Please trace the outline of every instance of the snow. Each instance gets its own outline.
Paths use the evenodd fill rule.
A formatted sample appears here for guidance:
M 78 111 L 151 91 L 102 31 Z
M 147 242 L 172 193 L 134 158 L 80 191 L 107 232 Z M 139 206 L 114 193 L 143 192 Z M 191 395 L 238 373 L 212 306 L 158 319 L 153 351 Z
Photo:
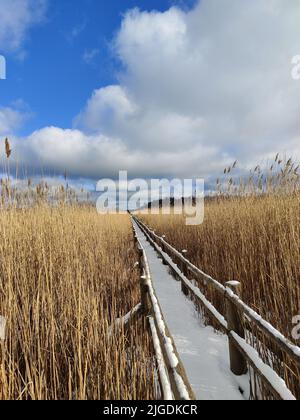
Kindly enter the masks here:
M 163 336 L 165 347 L 167 352 L 168 358 L 170 365 L 173 369 L 176 369 L 179 363 L 179 361 L 175 353 L 171 338 L 167 336 L 166 327 L 159 305 L 152 286 L 148 285 L 150 286 L 150 294 L 152 302 L 154 309 L 155 317 L 157 321 L 158 327 L 160 331 L 162 338 Z
M 4 317 L 0 316 L 0 340 L 5 340 L 5 335 L 6 319 Z
M 114 323 L 109 329 L 109 336 L 111 336 L 113 332 L 114 329 L 119 327 L 123 325 L 126 326 L 130 320 L 132 316 L 133 316 L 138 312 L 140 311 L 141 307 L 141 303 L 139 303 L 136 307 L 123 317 L 121 318 L 117 318 Z M 0 327 L 1 325 L 1 319 L 0 321 Z M 0 331 L 1 333 L 1 328 Z M 1 339 L 1 335 L 0 337 Z
M 181 399 L 186 400 L 190 400 L 190 397 L 185 385 L 185 384 L 181 376 L 175 370 L 174 375 L 176 384 L 181 396 Z
M 279 377 L 275 371 L 269 366 L 264 363 L 259 356 L 257 351 L 252 347 L 243 339 L 235 333 L 231 332 L 232 337 L 236 340 L 255 365 L 258 370 L 264 375 L 272 386 L 281 397 L 284 400 L 291 400 L 295 401 L 296 399 L 287 387 L 283 379 Z
M 193 303 L 182 294 L 180 282 L 174 280 L 167 267 L 163 264 L 139 227 L 135 223 L 135 229 L 137 236 L 143 247 L 147 256 L 153 286 L 166 322 L 174 340 L 179 356 L 183 363 L 189 380 L 198 400 L 239 400 L 248 399 L 250 394 L 249 376 L 238 378 L 233 375 L 230 370 L 228 343 L 228 336 L 217 334 L 212 327 L 206 327 L 196 311 Z M 244 388 L 244 397 L 239 390 L 241 384 Z M 159 311 L 157 299 L 155 297 Z
M 199 288 L 195 286 L 186 278 L 185 278 L 184 282 L 193 292 L 201 301 L 204 305 L 214 316 L 218 321 L 219 323 L 224 329 L 226 332 L 228 329 L 228 324 L 226 320 L 206 298 L 202 293 Z
M 167 247 L 173 254 L 179 258 L 188 266 L 190 270 L 195 272 L 197 273 L 204 279 L 215 287 L 219 292 L 224 293 L 226 292 L 226 288 L 220 283 L 216 280 L 207 274 L 205 273 L 193 264 L 181 253 L 172 246 L 161 237 L 156 234 L 154 230 L 151 230 L 139 220 L 140 225 L 145 229 L 145 231 L 151 232 L 151 233 L 159 242 Z
M 172 260 L 169 255 L 162 251 L 162 249 L 154 242 L 152 242 L 157 250 L 163 257 L 168 263 L 176 274 L 183 280 L 186 285 L 201 301 L 204 305 L 218 321 L 220 325 L 224 328 L 225 331 L 228 330 L 228 324 L 226 320 L 206 298 L 202 293 L 200 289 L 196 286 L 188 279 L 186 277 Z
M 130 321 L 131 317 L 135 315 L 141 308 L 141 304 L 139 303 L 135 308 L 122 318 L 117 320 L 117 323 L 124 323 L 125 326 L 129 321 Z
M 163 356 L 160 344 L 155 325 L 154 319 L 151 317 L 149 317 L 149 322 L 153 340 L 153 343 L 155 351 L 158 368 L 162 389 L 164 400 L 168 401 L 174 400 L 173 396 L 170 383 Z
M 300 349 L 298 346 L 294 345 L 283 335 L 269 323 L 261 317 L 258 313 L 253 310 L 240 299 L 230 288 L 226 288 L 226 293 L 233 299 L 237 302 L 239 306 L 243 308 L 243 310 L 247 313 L 249 317 L 255 320 L 264 327 L 264 329 L 268 331 L 269 335 L 274 338 L 281 342 L 285 347 L 289 349 L 292 354 L 298 359 L 300 358 Z M 299 359 L 298 362 L 299 365 Z
M 150 291 L 150 295 L 152 302 L 154 310 L 155 316 L 161 336 L 162 336 L 169 363 L 171 367 L 174 371 L 175 379 L 177 386 L 181 399 L 186 400 L 190 400 L 189 394 L 185 384 L 180 375 L 175 371 L 179 364 L 179 361 L 176 355 L 172 340 L 167 334 L 166 327 L 161 310 L 160 309 L 152 284 L 152 280 L 148 279 L 149 283 L 148 283 Z
M 242 284 L 238 281 L 230 281 L 226 283 L 227 286 L 236 287 L 240 286 Z

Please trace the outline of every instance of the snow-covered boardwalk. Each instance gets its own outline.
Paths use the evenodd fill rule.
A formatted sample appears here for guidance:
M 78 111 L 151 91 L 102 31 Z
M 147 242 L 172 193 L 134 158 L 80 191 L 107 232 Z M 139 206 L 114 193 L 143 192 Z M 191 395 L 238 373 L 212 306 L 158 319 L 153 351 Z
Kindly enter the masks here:
M 230 369 L 227 336 L 218 334 L 210 327 L 205 327 L 201 319 L 197 313 L 192 302 L 181 293 L 181 283 L 176 281 L 150 244 L 137 225 L 136 230 L 138 238 L 147 254 L 153 285 L 157 296 L 166 322 L 174 339 L 180 357 L 184 365 L 189 380 L 198 400 L 240 400 L 247 399 L 249 395 L 249 376 L 238 378 L 231 373 Z M 240 386 L 245 391 L 244 397 L 239 390 Z

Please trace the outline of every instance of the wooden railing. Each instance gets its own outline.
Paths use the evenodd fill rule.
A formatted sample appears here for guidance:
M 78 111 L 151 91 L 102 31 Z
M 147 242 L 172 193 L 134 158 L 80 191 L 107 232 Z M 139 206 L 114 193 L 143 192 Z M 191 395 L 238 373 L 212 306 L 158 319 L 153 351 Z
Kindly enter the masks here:
M 296 399 L 288 389 L 284 382 L 275 371 L 260 358 L 255 348 L 249 345 L 245 338 L 249 330 L 245 329 L 246 320 L 257 328 L 273 346 L 288 355 L 289 359 L 295 364 L 298 370 L 300 366 L 300 348 L 294 345 L 270 324 L 241 300 L 239 296 L 241 286 L 239 282 L 234 281 L 228 282 L 225 286 L 202 271 L 185 258 L 183 254 L 179 252 L 167 242 L 164 238 L 159 236 L 135 216 L 132 216 L 133 220 L 141 230 L 152 245 L 160 255 L 163 260 L 170 268 L 173 273 L 181 282 L 182 286 L 182 290 L 185 295 L 190 295 L 199 302 L 219 326 L 222 331 L 228 335 L 229 339 L 229 343 L 230 363 L 232 372 L 236 375 L 242 375 L 248 372 L 248 364 L 260 378 L 263 384 L 275 399 L 284 400 L 294 400 Z M 197 286 L 183 274 L 183 271 L 190 272 L 199 281 L 205 286 L 209 285 L 226 300 L 226 317 L 220 314 L 216 308 L 211 304 Z
M 184 367 L 164 318 L 157 298 L 153 286 L 147 257 L 142 245 L 136 234 L 135 239 L 138 247 L 139 255 L 139 263 L 141 270 L 141 281 L 140 285 L 141 291 L 141 304 L 143 315 L 148 319 L 158 367 L 159 379 L 163 400 L 195 400 L 195 395 L 189 382 Z

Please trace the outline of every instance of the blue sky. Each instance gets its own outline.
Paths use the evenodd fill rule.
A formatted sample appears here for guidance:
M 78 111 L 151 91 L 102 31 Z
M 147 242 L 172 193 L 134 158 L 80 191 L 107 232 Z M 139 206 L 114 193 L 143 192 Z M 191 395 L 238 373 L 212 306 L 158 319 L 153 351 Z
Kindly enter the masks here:
M 224 169 L 237 160 L 240 168 L 247 169 L 272 160 L 277 153 L 300 160 L 300 81 L 292 77 L 292 58 L 300 55 L 300 0 L 270 0 L 266 1 L 216 0 L 114 0 L 107 2 L 96 0 L 0 0 L 0 53 L 7 59 L 7 80 L 0 80 L 0 139 L 8 136 L 12 145 L 11 167 L 20 166 L 29 173 L 42 173 L 60 175 L 67 171 L 72 180 L 94 185 L 102 177 L 117 178 L 120 170 L 128 170 L 128 178 L 187 177 L 203 177 L 209 184 L 222 174 Z M 0 164 L 5 158 L 4 149 L 0 147 Z
M 72 121 L 84 105 L 94 89 L 116 83 L 120 62 L 113 56 L 111 43 L 126 11 L 135 7 L 149 11 L 154 10 L 163 11 L 175 4 L 185 9 L 190 7 L 196 2 L 192 0 L 179 1 L 165 0 L 114 0 L 109 2 L 96 0 L 49 0 L 46 14 L 41 24 L 31 29 L 24 44 L 25 56 L 20 58 L 18 54 L 10 53 L 6 55 L 7 63 L 7 80 L 0 85 L 0 97 L 1 105 L 10 106 L 20 99 L 28 106 L 31 116 L 27 121 L 16 133 L 26 135 L 37 129 L 50 125 L 66 128 L 72 126 Z

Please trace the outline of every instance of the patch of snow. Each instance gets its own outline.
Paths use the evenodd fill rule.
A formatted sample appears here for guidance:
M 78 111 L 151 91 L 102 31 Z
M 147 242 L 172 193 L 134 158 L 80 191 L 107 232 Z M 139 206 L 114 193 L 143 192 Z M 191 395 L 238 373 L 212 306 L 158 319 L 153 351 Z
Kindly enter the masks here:
M 139 303 L 136 307 L 123 317 L 121 318 L 117 318 L 114 323 L 109 329 L 109 336 L 111 336 L 115 328 L 118 328 L 123 325 L 127 325 L 133 315 L 134 316 L 141 308 L 141 303 Z
M 185 400 L 190 400 L 190 397 L 185 384 L 181 376 L 175 371 L 174 374 L 175 379 L 177 387 L 177 389 L 178 389 L 182 399 Z
M 241 285 L 242 284 L 238 281 L 228 281 L 226 284 L 226 285 L 234 287 L 237 287 Z
M 198 287 L 196 286 L 188 279 L 186 277 L 180 270 L 178 267 L 167 254 L 162 251 L 155 243 L 153 243 L 157 250 L 162 254 L 165 259 L 176 273 L 184 282 L 189 289 L 199 298 L 204 305 L 214 316 L 218 321 L 222 327 L 226 330 L 228 329 L 228 324 L 224 317 L 220 314 L 217 310 L 207 299 Z
M 130 321 L 131 317 L 135 315 L 141 308 L 141 304 L 140 302 L 137 306 L 126 315 L 122 318 L 118 320 L 116 321 L 124 324 L 125 325 Z
M 6 319 L 2 316 L 0 316 L 0 340 L 5 340 L 5 335 Z
M 240 336 L 233 332 L 231 332 L 232 337 L 238 342 L 241 347 L 249 357 L 260 372 L 262 372 L 272 386 L 281 397 L 284 400 L 291 400 L 295 401 L 296 399 L 287 387 L 283 379 L 279 377 L 275 371 L 269 366 L 264 363 L 259 356 L 256 350 L 252 347 L 243 339 Z

